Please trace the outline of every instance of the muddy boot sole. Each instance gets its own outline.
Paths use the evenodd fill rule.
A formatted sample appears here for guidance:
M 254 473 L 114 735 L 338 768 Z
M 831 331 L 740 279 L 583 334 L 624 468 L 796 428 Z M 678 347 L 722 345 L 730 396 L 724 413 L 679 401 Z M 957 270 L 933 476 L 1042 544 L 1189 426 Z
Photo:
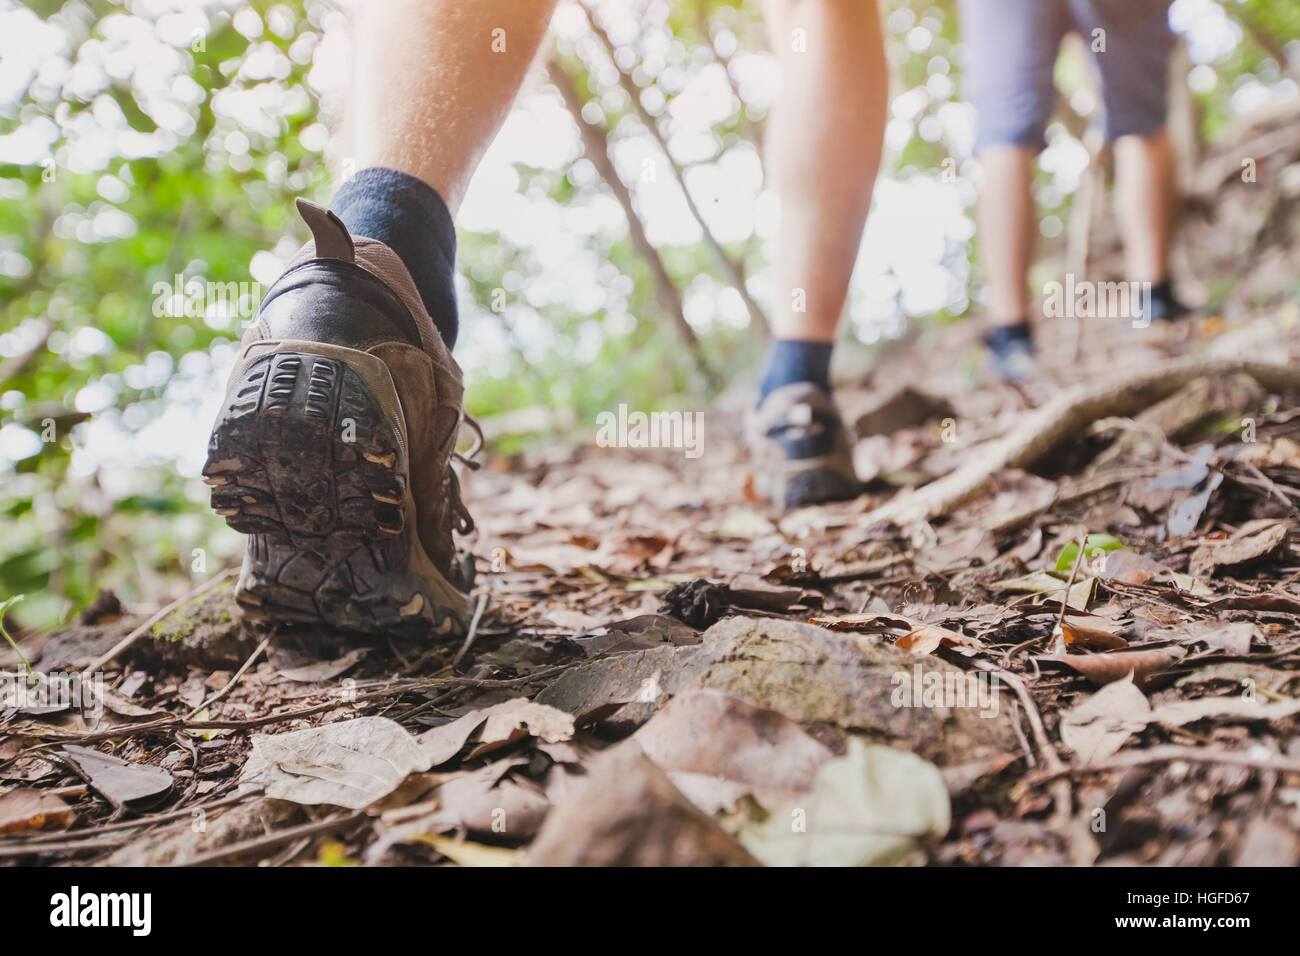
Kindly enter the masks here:
M 211 487 L 211 505 L 236 532 L 264 535 L 270 542 L 323 552 L 345 551 L 383 536 L 400 536 L 405 522 L 403 503 L 407 480 L 405 455 L 381 408 L 360 376 L 341 360 L 301 353 L 276 353 L 253 363 L 240 377 L 212 433 L 203 478 Z
M 366 379 L 340 357 L 286 349 L 256 359 L 243 370 L 229 393 L 212 433 L 203 478 L 212 487 L 211 504 L 232 529 L 251 536 L 235 598 L 251 617 L 275 621 L 320 622 L 346 630 L 373 632 L 394 628 L 448 635 L 464 633 L 465 601 L 428 562 L 414 529 L 405 446 Z
M 342 554 L 322 554 L 273 543 L 260 534 L 251 536 L 236 591 L 236 600 L 249 618 L 266 622 L 323 623 L 341 630 L 365 633 L 394 632 L 454 637 L 465 634 L 467 622 L 463 614 L 439 601 L 427 581 L 409 571 L 403 542 L 395 541 L 373 546 L 362 545 Z

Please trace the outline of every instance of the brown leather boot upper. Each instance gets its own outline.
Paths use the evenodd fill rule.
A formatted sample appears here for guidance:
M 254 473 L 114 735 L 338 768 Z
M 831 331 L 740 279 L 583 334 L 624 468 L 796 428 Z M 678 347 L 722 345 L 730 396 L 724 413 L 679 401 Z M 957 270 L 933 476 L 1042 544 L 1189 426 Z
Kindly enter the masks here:
M 470 532 L 473 523 L 461 500 L 458 479 L 451 463 L 463 413 L 463 375 L 427 312 L 407 269 L 395 252 L 382 242 L 352 235 L 334 213 L 300 198 L 296 204 L 313 235 L 268 292 L 255 319 L 243 336 L 244 356 L 233 375 L 272 344 L 295 340 L 320 342 L 362 352 L 380 360 L 391 378 L 399 407 L 385 409 L 408 455 L 409 493 L 413 500 L 419 542 L 433 567 L 459 590 L 469 585 L 460 579 L 452 532 Z

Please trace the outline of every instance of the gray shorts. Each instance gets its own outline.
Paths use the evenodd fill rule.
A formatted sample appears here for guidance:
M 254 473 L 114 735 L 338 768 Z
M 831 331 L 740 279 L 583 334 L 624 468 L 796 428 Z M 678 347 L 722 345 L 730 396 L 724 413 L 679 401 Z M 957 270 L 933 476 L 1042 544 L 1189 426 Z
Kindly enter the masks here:
M 1041 148 L 1056 94 L 1052 75 L 1061 40 L 1072 28 L 1081 34 L 1099 72 L 1107 141 L 1130 134 L 1147 135 L 1160 129 L 1166 121 L 1168 64 L 1175 38 L 1168 24 L 1169 0 L 959 0 L 962 36 L 967 49 L 966 84 L 977 115 L 976 148 L 1004 144 Z M 1104 51 L 1094 49 L 1094 36 L 1104 39 Z

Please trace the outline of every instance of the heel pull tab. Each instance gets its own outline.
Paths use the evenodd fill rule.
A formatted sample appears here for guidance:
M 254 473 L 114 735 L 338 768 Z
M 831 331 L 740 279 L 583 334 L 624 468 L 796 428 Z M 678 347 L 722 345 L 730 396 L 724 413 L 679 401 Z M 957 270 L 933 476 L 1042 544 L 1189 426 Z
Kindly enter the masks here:
M 315 257 L 338 259 L 351 263 L 355 261 L 354 244 L 346 227 L 335 213 L 317 204 L 300 197 L 295 202 L 297 210 L 311 231 L 315 244 Z

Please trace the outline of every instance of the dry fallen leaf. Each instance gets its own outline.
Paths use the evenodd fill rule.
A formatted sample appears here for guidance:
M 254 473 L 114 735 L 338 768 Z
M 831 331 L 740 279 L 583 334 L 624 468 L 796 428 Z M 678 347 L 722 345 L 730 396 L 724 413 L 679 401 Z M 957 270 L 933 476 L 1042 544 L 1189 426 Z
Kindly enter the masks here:
M 282 734 L 252 736 L 252 750 L 241 775 L 241 783 L 260 785 L 268 796 L 307 805 L 327 804 L 360 810 L 393 792 L 411 772 L 428 770 L 429 762 L 414 737 L 394 721 L 373 715 Z
M 810 623 L 835 631 L 900 629 L 913 630 L 921 626 L 921 623 L 905 616 L 885 611 L 869 611 L 860 613 L 836 616 L 816 616 L 809 619 Z
M 1261 469 L 1284 469 L 1300 470 L 1300 445 L 1288 438 L 1282 437 L 1269 442 L 1246 443 L 1234 456 L 1234 460 L 1248 462 Z
M 996 582 L 993 586 L 1001 589 L 1020 592 L 1042 594 L 1045 601 L 1060 602 L 1068 580 L 1068 574 L 1062 577 L 1048 571 L 1041 571 L 1019 577 Z M 1082 612 L 1086 611 L 1095 585 L 1095 578 L 1081 573 L 1070 589 L 1066 598 L 1066 604 L 1069 608 Z
M 67 745 L 62 751 L 87 777 L 91 786 L 115 804 L 123 805 L 148 803 L 169 793 L 174 785 L 170 774 L 161 768 L 142 764 L 133 764 L 89 748 Z
M 485 709 L 482 713 L 485 719 L 482 727 L 472 739 L 477 745 L 466 758 L 471 759 L 508 745 L 531 735 L 552 743 L 570 739 L 574 733 L 575 721 L 574 716 L 551 706 L 535 703 L 525 698 L 516 698 Z
M 1062 656 L 1044 655 L 1037 658 L 1038 662 L 1061 664 L 1075 671 L 1095 683 L 1101 685 L 1125 678 L 1132 672 L 1136 683 L 1140 684 L 1149 677 L 1167 668 L 1181 655 L 1168 649 L 1066 655 Z
M 361 647 L 348 652 L 336 660 L 318 662 L 299 667 L 284 668 L 279 671 L 280 676 L 291 681 L 307 683 L 329 680 L 340 675 L 353 667 L 370 652 L 370 648 Z
M 1149 721 L 1173 724 L 1179 726 L 1206 718 L 1239 718 L 1249 720 L 1275 720 L 1284 718 L 1300 712 L 1300 700 L 1284 700 L 1266 703 L 1257 698 L 1250 698 L 1243 696 L 1230 696 L 1174 701 L 1153 709 L 1149 717 Z
M 551 622 L 561 628 L 582 632 L 593 630 L 602 626 L 603 622 L 595 617 L 567 607 L 557 607 L 546 611 L 544 616 Z
M 1122 583 L 1136 585 L 1144 584 L 1152 578 L 1173 570 L 1159 562 L 1133 551 L 1124 549 L 1105 552 L 1097 563 L 1097 575 L 1103 580 L 1116 580 Z
M 17 834 L 34 831 L 60 829 L 68 827 L 74 818 L 73 810 L 59 797 L 31 788 L 19 788 L 0 795 L 0 835 Z
M 1132 733 L 1146 726 L 1150 705 L 1143 693 L 1127 677 L 1108 684 L 1099 691 L 1060 715 L 1060 733 L 1062 741 L 1085 763 L 1101 763 L 1119 751 Z
M 527 852 L 527 863 L 536 866 L 751 866 L 757 862 L 730 834 L 677 790 L 666 774 L 645 756 L 635 742 L 626 741 L 595 758 L 584 777 L 571 781 Z
M 1273 611 L 1300 615 L 1300 597 L 1285 592 L 1273 591 L 1261 593 L 1237 595 L 1212 601 L 1205 606 L 1207 610 L 1241 609 L 1263 611 Z
M 474 770 L 446 775 L 436 793 L 438 808 L 427 819 L 429 823 L 462 827 L 470 831 L 518 840 L 528 839 L 536 832 L 551 807 L 550 801 L 542 789 L 531 780 L 510 778 L 507 773 L 524 763 L 517 758 L 508 758 Z
M 515 867 L 521 865 L 518 851 L 460 840 L 450 836 L 431 834 L 419 837 L 419 841 L 427 844 L 458 865 L 464 867 Z
M 487 718 L 482 710 L 474 710 L 446 724 L 440 725 L 418 736 L 417 741 L 428 760 L 431 767 L 436 767 L 448 761 L 460 751 Z
M 1111 650 L 1126 647 L 1128 642 L 1123 638 L 1108 631 L 1099 628 L 1086 626 L 1072 621 L 1068 616 L 1062 621 L 1061 626 L 1066 644 L 1074 645 L 1092 650 Z
M 740 842 L 766 865 L 856 866 L 906 863 L 925 838 L 945 835 L 952 822 L 947 786 L 936 766 L 913 754 L 851 737 L 846 755 L 827 762 L 818 769 L 810 793 L 788 806 L 772 807 L 766 821 L 743 829 Z M 791 820 L 806 820 L 806 829 L 792 830 Z
M 983 647 L 980 641 L 957 632 L 930 624 L 921 624 L 907 634 L 897 640 L 895 644 L 898 648 L 909 651 L 916 656 L 928 655 L 941 646 L 952 648 L 968 648 L 977 649 Z
M 1208 577 L 1219 567 L 1241 564 L 1261 557 L 1275 551 L 1286 539 L 1292 524 L 1285 521 L 1268 521 L 1261 523 L 1251 522 L 1232 537 L 1217 541 L 1208 541 L 1197 548 L 1190 557 L 1188 570 L 1193 576 Z
M 1165 632 L 1186 643 L 1203 642 L 1210 648 L 1220 650 L 1229 655 L 1238 656 L 1248 656 L 1257 627 L 1251 622 L 1200 621 Z M 1161 635 L 1148 634 L 1149 638 Z
M 632 736 L 649 759 L 668 773 L 683 794 L 709 813 L 734 805 L 737 797 L 750 792 L 778 803 L 808 788 L 817 768 L 833 756 L 829 749 L 806 734 L 798 724 L 780 713 L 716 691 L 694 690 L 677 695 Z

